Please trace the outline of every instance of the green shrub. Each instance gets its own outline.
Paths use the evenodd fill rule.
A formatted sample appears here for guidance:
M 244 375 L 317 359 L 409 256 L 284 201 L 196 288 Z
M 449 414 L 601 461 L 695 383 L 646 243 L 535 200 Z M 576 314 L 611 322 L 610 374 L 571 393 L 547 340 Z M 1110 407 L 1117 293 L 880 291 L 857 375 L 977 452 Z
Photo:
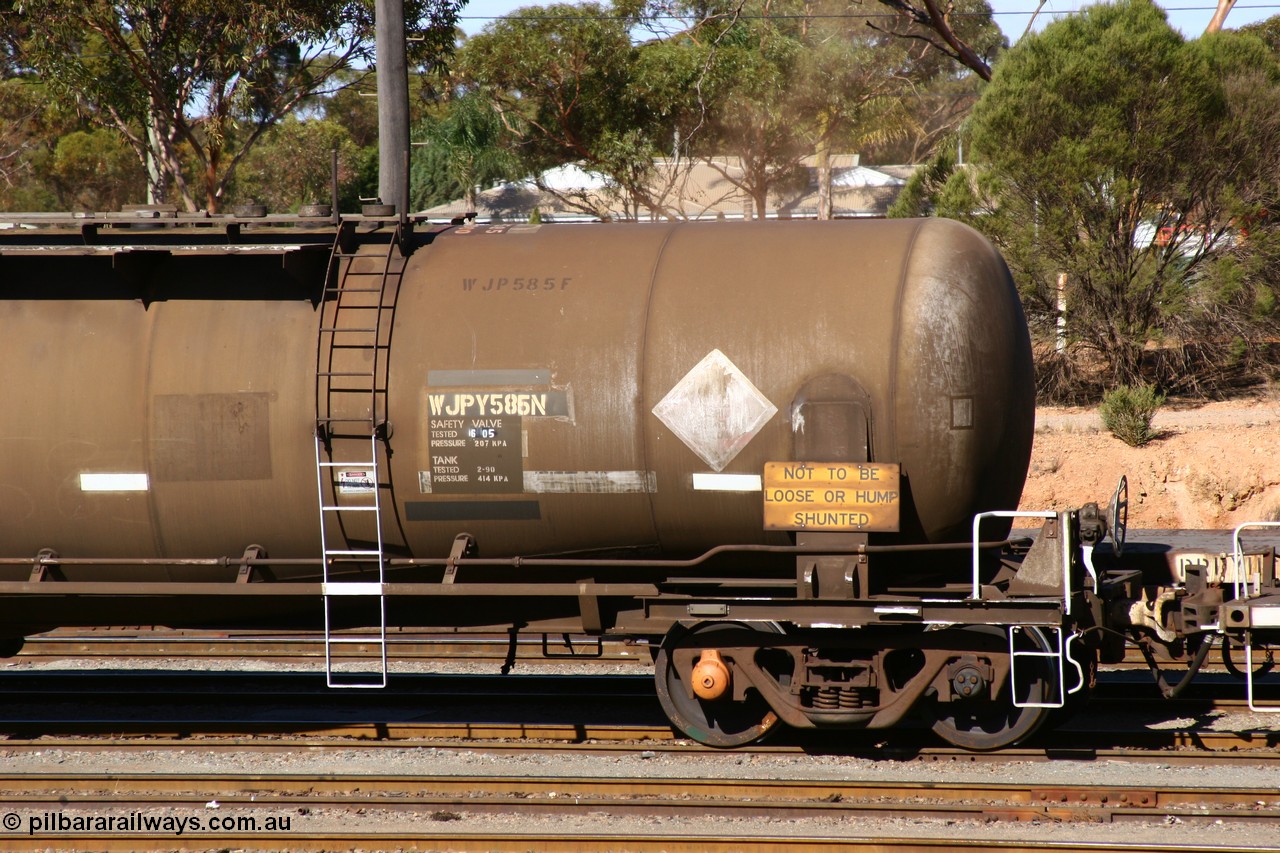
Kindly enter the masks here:
M 1100 413 L 1104 427 L 1120 440 L 1133 447 L 1141 447 L 1156 437 L 1151 428 L 1151 422 L 1156 412 L 1165 401 L 1165 395 L 1159 393 L 1153 385 L 1131 386 L 1123 385 L 1105 393 L 1100 408 Z

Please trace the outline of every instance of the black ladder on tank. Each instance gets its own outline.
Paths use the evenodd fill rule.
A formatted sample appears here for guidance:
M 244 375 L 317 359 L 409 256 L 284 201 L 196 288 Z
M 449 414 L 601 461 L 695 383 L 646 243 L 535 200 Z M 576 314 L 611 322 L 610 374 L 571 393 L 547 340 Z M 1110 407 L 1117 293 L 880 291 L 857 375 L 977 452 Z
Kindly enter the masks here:
M 329 687 L 379 688 L 387 685 L 386 604 L 384 594 L 386 555 L 383 527 L 382 491 L 386 488 L 380 457 L 385 457 L 389 428 L 387 417 L 388 352 L 396 298 L 407 260 L 400 250 L 401 228 L 390 237 L 385 254 L 361 252 L 353 222 L 343 221 L 335 239 L 320 305 L 317 344 L 315 452 L 323 565 L 322 592 L 324 612 L 326 681 Z M 372 655 L 343 655 L 343 662 L 359 667 L 358 671 L 338 670 L 335 651 L 339 645 L 370 650 Z M 354 616 L 364 632 L 336 634 L 335 615 Z

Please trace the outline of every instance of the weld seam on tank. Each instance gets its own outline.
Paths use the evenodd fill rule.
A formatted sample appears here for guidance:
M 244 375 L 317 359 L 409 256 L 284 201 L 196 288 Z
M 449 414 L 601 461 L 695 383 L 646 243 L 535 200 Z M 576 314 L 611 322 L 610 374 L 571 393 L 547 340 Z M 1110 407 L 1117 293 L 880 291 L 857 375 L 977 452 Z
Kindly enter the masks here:
M 874 420 L 870 425 L 870 461 L 902 462 L 902 449 L 898 445 L 898 388 L 900 376 L 900 355 L 902 342 L 904 294 L 908 283 L 908 273 L 914 258 L 915 244 L 927 220 L 921 219 L 916 222 L 901 258 L 898 276 L 898 284 L 895 290 L 894 320 L 890 345 L 889 380 L 887 387 L 887 414 L 892 420 L 883 431 L 887 437 L 886 443 L 893 446 L 879 447 L 879 434 L 883 422 L 878 426 Z M 902 469 L 901 475 L 909 478 L 910 472 Z
M 153 423 L 155 404 L 154 371 L 156 352 L 157 325 L 159 312 L 150 312 L 143 302 L 146 335 L 145 348 L 145 373 L 141 390 L 142 398 L 140 407 L 142 412 L 141 437 L 144 470 L 152 487 L 147 490 L 144 496 L 152 533 L 151 538 L 155 555 L 160 556 L 168 553 L 161 521 L 161 513 L 154 486 L 156 481 L 152 454 Z M 174 581 L 171 569 L 165 568 L 165 574 L 168 581 Z
M 652 428 L 645 397 L 650 353 L 649 337 L 654 299 L 660 270 L 670 241 L 676 232 L 677 225 L 668 222 L 666 232 L 658 248 L 652 265 L 645 306 L 644 327 L 639 337 L 641 350 L 638 363 L 636 415 L 639 434 L 641 459 L 643 463 L 642 470 L 650 471 L 654 470 L 650 457 L 648 436 Z M 651 527 L 656 546 L 662 550 L 661 530 L 658 520 L 655 505 L 657 485 L 647 496 Z

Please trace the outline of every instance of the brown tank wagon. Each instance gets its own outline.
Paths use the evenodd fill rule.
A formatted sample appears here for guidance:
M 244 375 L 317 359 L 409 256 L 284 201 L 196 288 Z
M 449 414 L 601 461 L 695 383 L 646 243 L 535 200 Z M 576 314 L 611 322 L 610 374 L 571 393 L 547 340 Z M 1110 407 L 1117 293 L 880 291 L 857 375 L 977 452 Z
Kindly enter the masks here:
M 1026 471 L 1034 414 L 1026 330 L 1007 274 L 994 250 L 963 225 L 924 223 L 647 225 L 600 228 L 509 226 L 456 228 L 436 236 L 409 257 L 379 320 L 375 300 L 385 260 L 375 243 L 340 276 L 345 301 L 320 342 L 333 373 L 359 374 L 375 355 L 367 328 L 381 322 L 375 419 L 391 423 L 385 507 L 398 546 L 416 555 L 444 555 L 464 528 L 493 556 L 640 547 L 687 555 L 724 543 L 787 544 L 789 535 L 761 529 L 760 490 L 736 491 L 734 476 L 759 478 L 766 461 L 894 462 L 902 469 L 901 533 L 885 541 L 964 541 L 974 511 L 1015 507 Z M 4 368 L 2 511 L 16 526 L 6 539 L 19 554 L 54 546 L 63 556 L 184 556 L 236 553 L 257 542 L 278 556 L 315 557 L 320 533 L 313 493 L 319 264 L 297 281 L 252 281 L 253 272 L 214 271 L 209 256 L 158 258 L 132 294 L 120 285 L 133 250 L 102 257 L 39 258 L 6 274 L 2 315 L 10 353 Z M 372 405 L 361 374 L 320 383 L 334 416 L 358 420 L 331 424 L 335 433 L 358 432 Z M 369 503 L 354 471 L 342 470 L 339 503 Z M 262 297 L 225 292 L 224 283 L 262 285 Z
M 1029 459 L 1035 410 L 1030 347 L 1016 291 L 999 254 L 971 228 L 944 220 L 551 226 L 498 224 L 416 229 L 407 221 L 344 217 L 336 229 L 321 222 L 179 218 L 149 230 L 108 218 L 28 221 L 0 235 L 0 315 L 8 355 L 0 365 L 7 404 L 0 413 L 0 632 L 12 641 L 59 625 L 323 626 L 328 644 L 364 639 L 380 651 L 361 673 L 327 664 L 333 686 L 386 684 L 385 626 L 635 638 L 655 645 L 658 695 L 675 725 L 700 741 L 725 747 L 754 741 L 781 720 L 793 726 L 891 726 L 913 713 L 962 746 L 993 749 L 1024 738 L 1088 683 L 1106 615 L 1139 598 L 1140 571 L 1096 572 L 1089 557 L 1108 527 L 1103 512 L 1052 513 L 1035 545 L 1002 541 L 1010 519 L 995 516 L 978 531 L 974 516 L 1016 507 Z M 351 624 L 370 628 L 362 639 L 335 630 Z

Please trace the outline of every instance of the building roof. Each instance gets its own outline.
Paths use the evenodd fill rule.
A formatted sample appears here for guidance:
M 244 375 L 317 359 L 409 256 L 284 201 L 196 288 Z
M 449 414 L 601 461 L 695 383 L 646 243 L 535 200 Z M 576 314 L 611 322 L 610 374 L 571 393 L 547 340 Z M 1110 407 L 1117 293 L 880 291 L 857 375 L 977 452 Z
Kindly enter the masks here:
M 476 215 L 481 219 L 495 221 L 527 220 L 536 207 L 544 221 L 594 221 L 602 218 L 601 210 L 612 219 L 738 219 L 750 217 L 753 206 L 749 197 L 733 181 L 744 173 L 737 157 L 715 157 L 692 162 L 661 158 L 655 160 L 655 175 L 649 193 L 662 200 L 663 209 L 654 210 L 646 206 L 628 210 L 623 194 L 604 176 L 569 163 L 541 175 L 542 190 L 533 180 L 505 183 L 478 194 Z M 832 206 L 836 217 L 882 217 L 916 166 L 862 166 L 857 155 L 832 155 Z M 817 167 L 813 157 L 800 163 L 809 172 L 807 186 L 802 180 L 769 195 L 766 213 L 767 218 L 816 218 L 818 203 Z M 449 220 L 471 214 L 461 199 L 423 211 L 432 219 Z

